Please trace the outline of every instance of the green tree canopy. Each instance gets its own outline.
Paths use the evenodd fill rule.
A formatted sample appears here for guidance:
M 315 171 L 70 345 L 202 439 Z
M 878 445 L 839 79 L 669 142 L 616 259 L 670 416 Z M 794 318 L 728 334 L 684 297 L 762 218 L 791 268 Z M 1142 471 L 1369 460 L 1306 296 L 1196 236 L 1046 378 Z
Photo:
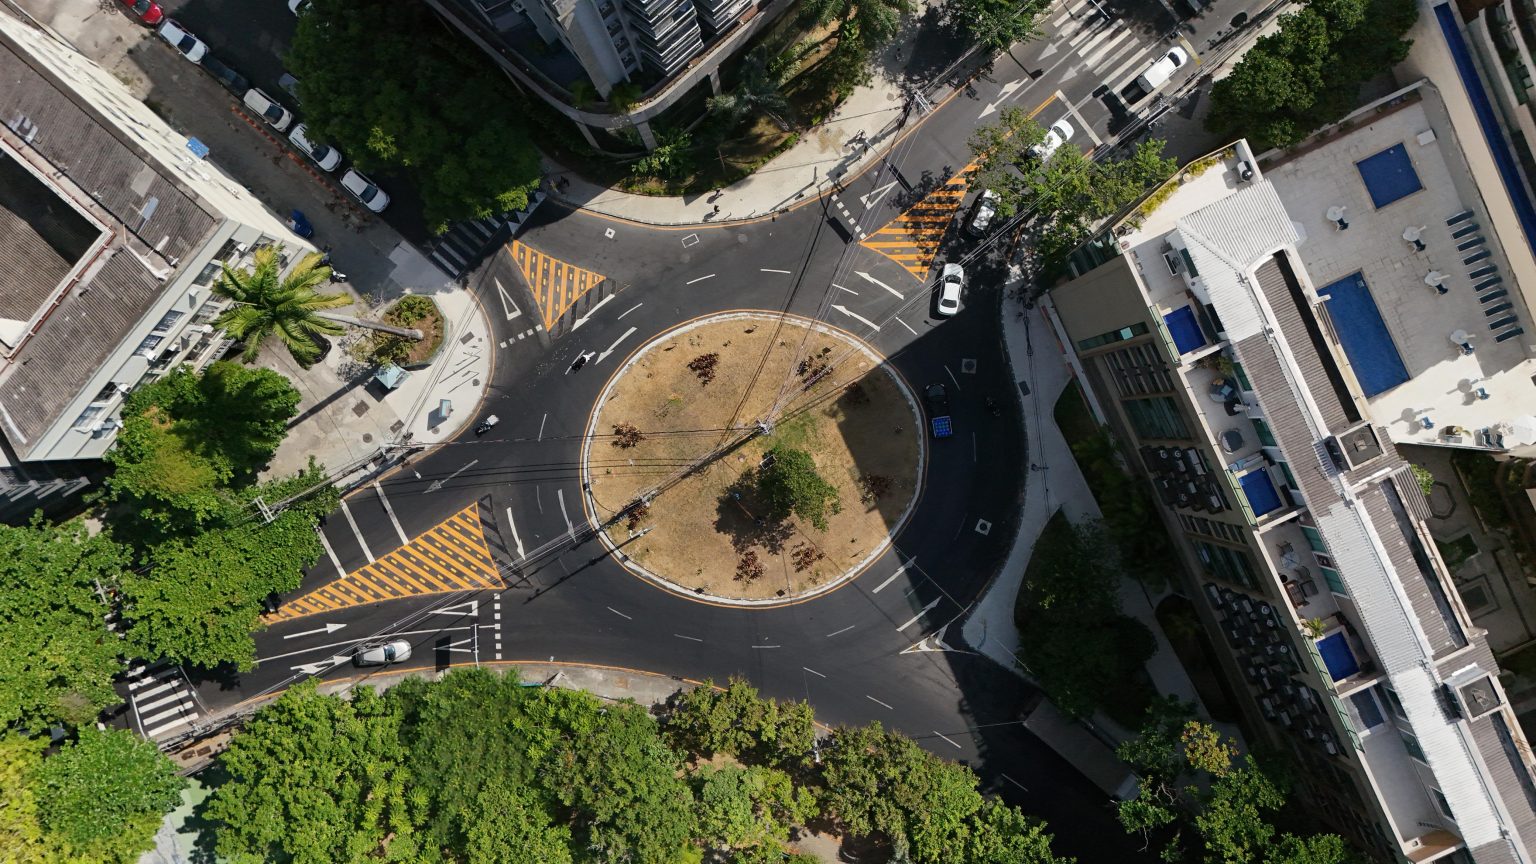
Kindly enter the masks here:
M 1051 838 L 1041 821 L 1025 815 L 1016 808 L 988 799 L 972 818 L 964 837 L 963 845 L 955 854 L 957 859 L 968 864 L 1072 864 L 1076 859 L 1056 857 L 1050 849 Z
M 839 494 L 836 488 L 819 474 L 812 455 L 806 451 L 777 445 L 766 454 L 772 461 L 768 467 L 760 471 L 758 481 L 772 511 L 770 517 L 777 519 L 785 518 L 792 513 L 820 530 L 826 530 L 828 526 L 827 515 L 840 512 Z
M 572 864 L 571 835 L 569 826 L 552 824 L 548 811 L 525 790 L 502 786 L 490 786 L 480 792 L 468 806 L 456 814 L 457 827 L 463 838 L 462 845 L 465 864 Z
M 947 0 L 943 8 L 945 17 L 956 28 L 970 35 L 973 40 L 994 51 L 1005 51 L 1016 43 L 1039 36 L 1038 19 L 1052 5 L 1046 0 Z
M 331 269 L 320 264 L 322 257 L 319 253 L 306 254 L 285 276 L 276 246 L 256 250 L 250 270 L 236 271 L 226 266 L 212 288 L 216 294 L 232 299 L 235 303 L 215 320 L 215 324 L 243 343 L 242 358 L 246 363 L 253 363 L 267 341 L 275 337 L 297 362 L 306 369 L 320 358 L 321 348 L 317 341 L 319 337 L 340 335 L 345 329 L 340 325 L 322 318 L 316 313 L 352 304 L 352 299 L 344 293 L 320 294 L 316 289 L 330 278 Z
M 176 775 L 174 766 L 153 744 L 126 730 L 101 730 L 89 725 L 80 727 L 77 739 L 43 762 L 34 775 L 41 828 L 71 854 L 90 860 L 130 862 L 153 846 L 153 838 L 164 814 L 177 804 L 184 781 Z
M 111 682 L 121 668 L 118 658 L 122 649 L 105 624 L 106 607 L 96 588 L 112 586 L 126 557 L 106 536 L 89 537 L 79 523 L 62 526 L 49 525 L 39 515 L 26 527 L 0 526 L 0 727 L 40 730 L 57 721 L 75 725 L 88 724 L 101 710 L 120 701 Z
M 808 0 L 801 7 L 801 15 L 819 25 L 833 25 L 834 49 L 821 62 L 821 66 L 841 90 L 870 79 L 869 61 L 873 53 L 891 42 L 900 30 L 904 17 L 913 11 L 912 0 Z
M 409 171 L 422 198 L 428 223 L 443 231 L 452 220 L 486 217 L 524 208 L 541 178 L 540 156 L 532 141 L 532 128 L 513 86 L 471 46 L 449 32 L 425 4 L 372 2 L 368 0 L 316 0 L 302 18 L 285 61 L 298 79 L 307 120 L 317 136 L 335 144 L 363 168 Z
M 761 697 L 756 689 L 743 679 L 732 678 L 725 689 L 718 691 L 708 679 L 701 686 L 679 693 L 671 702 L 662 727 L 674 745 L 689 755 L 709 757 L 719 754 L 760 759 L 770 764 L 798 766 L 811 754 L 815 744 L 814 714 L 806 702 L 782 702 Z
M 719 769 L 705 765 L 695 776 L 700 817 L 700 835 L 710 846 L 744 848 L 761 846 L 779 850 L 787 840 L 791 826 L 804 824 L 820 813 L 815 794 L 807 788 L 796 788 L 788 773 L 769 767 L 728 765 Z

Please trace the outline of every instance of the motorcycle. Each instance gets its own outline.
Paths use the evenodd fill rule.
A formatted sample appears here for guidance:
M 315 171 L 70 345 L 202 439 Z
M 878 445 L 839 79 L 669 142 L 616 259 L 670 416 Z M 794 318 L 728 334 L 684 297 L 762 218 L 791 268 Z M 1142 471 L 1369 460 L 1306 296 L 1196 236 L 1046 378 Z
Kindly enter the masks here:
M 322 256 L 317 265 L 331 268 L 329 278 L 332 283 L 344 283 L 348 282 L 348 276 L 333 267 L 329 246 L 322 251 Z
M 474 431 L 476 436 L 480 436 L 491 430 L 499 421 L 496 415 L 491 415 L 476 426 Z

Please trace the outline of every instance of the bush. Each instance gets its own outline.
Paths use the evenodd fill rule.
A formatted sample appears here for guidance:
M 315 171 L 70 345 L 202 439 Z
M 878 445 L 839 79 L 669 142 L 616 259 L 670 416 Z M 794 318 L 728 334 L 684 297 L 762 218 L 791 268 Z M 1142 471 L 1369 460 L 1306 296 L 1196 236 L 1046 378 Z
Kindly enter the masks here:
M 768 465 L 759 472 L 759 485 L 771 508 L 771 516 L 776 519 L 783 519 L 793 514 L 805 520 L 819 530 L 826 531 L 828 526 L 827 515 L 840 513 L 839 491 L 818 473 L 812 456 L 806 451 L 775 446 L 767 455 Z

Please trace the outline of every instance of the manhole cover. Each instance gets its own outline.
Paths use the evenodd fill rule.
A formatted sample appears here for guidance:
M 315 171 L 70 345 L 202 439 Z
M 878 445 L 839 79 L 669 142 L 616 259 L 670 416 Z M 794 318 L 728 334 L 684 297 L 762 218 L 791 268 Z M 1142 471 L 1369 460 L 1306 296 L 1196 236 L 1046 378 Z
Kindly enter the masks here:
M 354 404 L 353 412 L 355 416 L 360 417 L 367 413 L 370 407 L 363 401 L 359 401 Z
M 983 519 L 978 519 L 974 530 L 978 533 L 984 536 L 988 535 L 993 524 Z
M 966 358 L 961 360 L 961 370 L 963 374 L 975 374 L 977 370 L 977 360 L 973 358 Z
M 461 339 L 461 344 L 468 344 L 475 338 L 474 334 L 470 333 L 466 333 Z
M 363 443 L 371 443 L 373 440 L 373 435 L 370 433 L 365 433 L 362 437 Z

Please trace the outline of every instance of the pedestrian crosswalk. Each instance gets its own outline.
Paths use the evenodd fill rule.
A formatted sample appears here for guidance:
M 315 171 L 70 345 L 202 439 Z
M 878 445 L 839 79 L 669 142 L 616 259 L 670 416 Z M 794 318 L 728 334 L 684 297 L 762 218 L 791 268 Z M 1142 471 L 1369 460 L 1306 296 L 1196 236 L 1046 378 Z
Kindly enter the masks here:
M 280 607 L 268 620 L 274 623 L 340 609 L 410 596 L 502 587 L 503 583 L 486 538 L 488 533 L 479 504 L 472 504 L 402 546 L 339 578 L 297 597 Z
M 1056 34 L 1050 38 L 1057 50 L 1070 50 L 1088 71 L 1113 88 L 1118 88 L 1127 78 L 1140 72 L 1169 47 L 1156 37 L 1141 33 L 1121 18 L 1111 18 L 1100 0 L 1069 0 L 1049 22 L 1049 29 Z
M 965 197 L 971 179 L 980 166 L 974 162 L 964 167 L 941 186 L 930 192 L 915 204 L 861 241 L 861 245 L 886 256 L 920 280 L 925 280 L 950 224 Z
M 454 223 L 445 233 L 432 239 L 427 246 L 429 260 L 451 278 L 457 278 L 476 267 L 502 239 L 516 232 L 546 198 L 544 191 L 536 191 L 529 197 L 529 206 L 524 210 L 485 218 Z
M 144 736 L 152 740 L 160 741 L 188 731 L 195 720 L 200 716 L 198 704 L 187 680 L 179 667 L 168 663 L 150 666 L 140 663 L 129 668 L 125 676 L 136 723 Z
M 549 331 L 563 314 L 583 296 L 603 283 L 607 277 L 544 254 L 518 241 L 513 241 L 508 248 L 514 261 L 527 283 L 540 312 L 544 328 Z

